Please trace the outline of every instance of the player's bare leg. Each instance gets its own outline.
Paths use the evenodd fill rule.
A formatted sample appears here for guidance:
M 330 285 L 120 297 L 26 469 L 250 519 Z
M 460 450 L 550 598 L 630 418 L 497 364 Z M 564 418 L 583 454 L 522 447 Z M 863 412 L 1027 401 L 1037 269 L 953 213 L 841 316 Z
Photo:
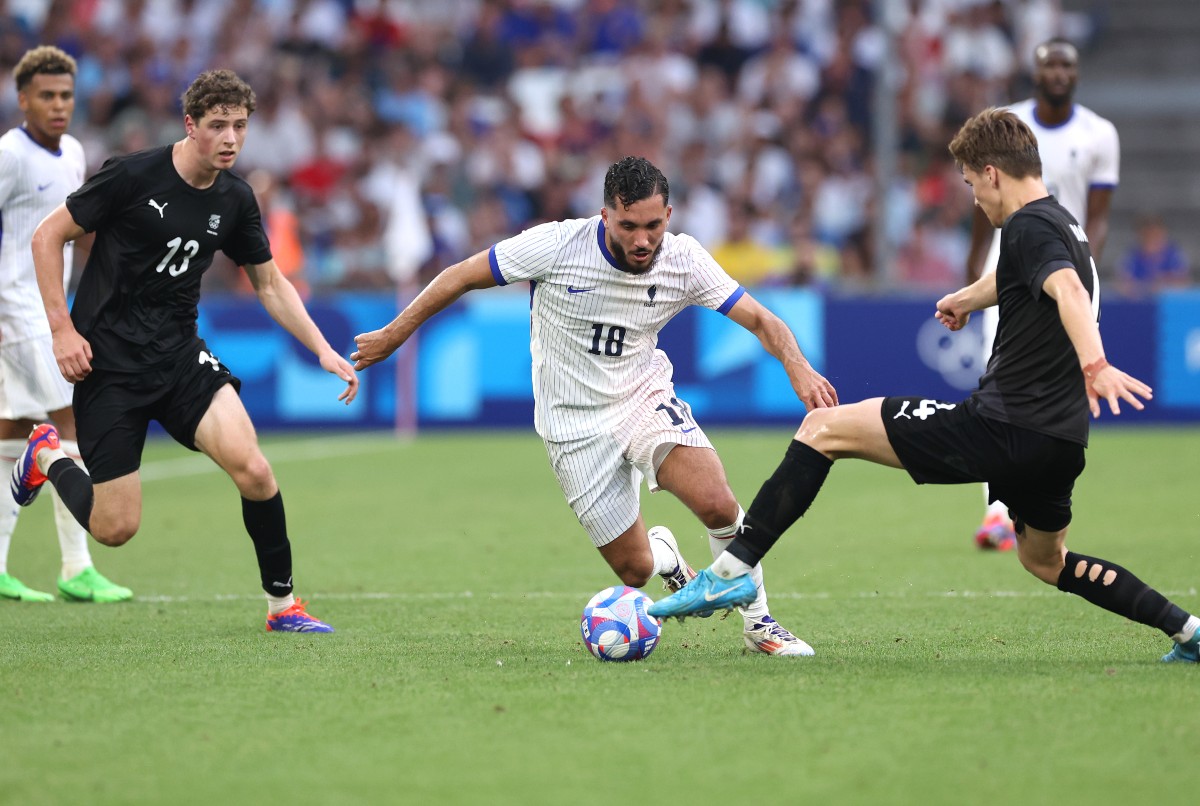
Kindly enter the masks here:
M 695 576 L 695 572 L 683 557 L 672 533 L 664 527 L 657 526 L 647 530 L 640 512 L 631 526 L 614 540 L 598 548 L 601 555 L 625 585 L 638 588 L 644 587 L 655 575 L 662 577 L 666 588 L 673 591 L 678 589 Z
M 215 394 L 196 431 L 194 443 L 232 478 L 242 497 L 243 522 L 255 548 L 263 588 L 268 601 L 267 629 L 271 631 L 302 632 L 332 632 L 333 628 L 306 613 L 303 602 L 293 596 L 291 550 L 281 494 L 269 463 L 260 449 L 252 422 L 232 385 L 223 385 Z

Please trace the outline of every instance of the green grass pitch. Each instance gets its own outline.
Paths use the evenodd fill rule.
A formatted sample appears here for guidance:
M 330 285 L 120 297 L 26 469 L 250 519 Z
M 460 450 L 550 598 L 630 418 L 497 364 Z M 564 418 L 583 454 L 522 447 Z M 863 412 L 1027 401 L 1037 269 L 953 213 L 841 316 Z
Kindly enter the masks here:
M 766 578 L 775 617 L 816 647 L 814 659 L 778 659 L 742 654 L 739 618 L 669 622 L 657 651 L 644 663 L 600 664 L 581 645 L 578 616 L 590 594 L 615 582 L 564 504 L 535 434 L 426 434 L 410 442 L 372 434 L 267 437 L 263 443 L 282 485 L 293 542 L 297 591 L 338 633 L 328 636 L 268 634 L 252 550 L 232 483 L 204 460 L 168 442 L 151 442 L 144 466 L 144 517 L 140 533 L 123 549 L 92 548 L 99 568 L 137 593 L 134 603 L 107 606 L 0 603 L 0 804 L 598 804 L 605 803 L 1120 804 L 1175 801 L 1190 793 L 1200 739 L 1195 716 L 1200 669 L 1159 665 L 1166 638 L 1043 585 L 1024 572 L 1013 554 L 980 554 L 970 539 L 983 505 L 979 487 L 917 487 L 901 472 L 848 461 L 837 464 L 814 508 L 767 559 Z M 1120 563 L 1191 611 L 1199 610 L 1200 429 L 1097 429 L 1075 497 L 1072 548 Z M 744 505 L 781 458 L 790 434 L 784 430 L 711 433 Z M 8 568 L 34 587 L 52 590 L 59 560 L 49 503 L 41 500 L 22 516 Z M 664 494 L 642 496 L 648 523 L 669 524 L 696 567 L 710 561 L 702 529 L 678 503 Z

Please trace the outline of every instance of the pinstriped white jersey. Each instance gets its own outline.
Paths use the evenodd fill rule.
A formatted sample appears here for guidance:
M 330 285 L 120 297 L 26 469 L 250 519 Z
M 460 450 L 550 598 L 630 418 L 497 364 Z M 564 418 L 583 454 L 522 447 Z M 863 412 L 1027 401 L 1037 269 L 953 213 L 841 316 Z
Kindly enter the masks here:
M 1014 114 L 1028 125 L 1037 139 L 1042 165 L 1042 177 L 1048 191 L 1084 227 L 1087 223 L 1088 194 L 1092 188 L 1115 188 L 1119 182 L 1119 137 L 1115 125 L 1081 104 L 1074 104 L 1072 114 L 1065 123 L 1049 128 L 1036 119 L 1036 99 L 1027 99 L 1008 107 Z M 994 271 L 999 257 L 999 230 L 997 230 L 985 266 L 985 271 Z
M 666 233 L 654 265 L 642 275 L 621 271 L 606 246 L 601 216 L 541 224 L 494 245 L 488 254 L 493 275 L 499 284 L 531 281 L 531 344 L 536 431 L 546 440 L 559 442 L 609 432 L 641 402 L 637 392 L 654 376 L 671 377 L 672 367 L 665 353 L 657 349 L 658 332 L 675 314 L 692 304 L 727 313 L 745 292 L 693 237 Z
M 51 152 L 37 144 L 23 128 L 14 128 L 0 137 L 0 340 L 15 342 L 50 333 L 34 270 L 31 247 L 33 233 L 39 223 L 83 182 L 86 164 L 83 149 L 78 140 L 66 133 L 61 137 L 59 152 Z M 69 243 L 65 250 L 66 271 L 64 281 L 69 279 L 73 249 Z

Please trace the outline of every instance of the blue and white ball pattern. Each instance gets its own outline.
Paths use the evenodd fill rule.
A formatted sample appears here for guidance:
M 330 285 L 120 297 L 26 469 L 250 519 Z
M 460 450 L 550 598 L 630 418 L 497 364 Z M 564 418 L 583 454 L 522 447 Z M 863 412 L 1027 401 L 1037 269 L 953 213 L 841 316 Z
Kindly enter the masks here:
M 639 590 L 622 585 L 607 588 L 594 595 L 584 608 L 581 623 L 581 632 L 585 646 L 598 659 L 604 661 L 630 661 L 643 659 L 650 655 L 658 642 L 662 623 L 646 613 L 646 608 L 652 603 L 651 599 Z

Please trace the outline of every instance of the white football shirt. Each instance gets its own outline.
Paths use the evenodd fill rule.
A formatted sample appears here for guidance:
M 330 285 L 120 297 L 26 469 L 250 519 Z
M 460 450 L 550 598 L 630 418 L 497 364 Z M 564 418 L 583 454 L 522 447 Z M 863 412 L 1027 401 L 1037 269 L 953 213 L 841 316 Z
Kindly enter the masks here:
M 666 233 L 653 267 L 642 275 L 621 271 L 606 245 L 603 221 L 599 215 L 589 218 L 546 223 L 495 244 L 488 253 L 493 276 L 500 285 L 531 281 L 531 344 L 536 431 L 545 439 L 558 442 L 609 432 L 640 403 L 636 392 L 655 376 L 671 377 L 672 367 L 666 355 L 657 348 L 657 334 L 671 318 L 688 305 L 704 306 L 726 315 L 746 291 L 728 275 L 693 237 Z
M 51 152 L 41 146 L 22 128 L 13 128 L 0 137 L 0 340 L 15 342 L 51 333 L 36 280 L 31 249 L 32 236 L 39 223 L 82 184 L 86 168 L 84 152 L 78 140 L 68 134 L 62 135 L 58 152 Z M 69 243 L 64 250 L 66 266 L 64 282 L 69 283 L 73 246 Z
M 1093 188 L 1115 188 L 1119 182 L 1119 137 L 1114 125 L 1085 106 L 1076 103 L 1068 120 L 1058 126 L 1046 126 L 1036 119 L 1036 99 L 1026 99 L 1008 108 L 1030 127 L 1037 139 L 1042 165 L 1042 176 L 1047 189 L 1072 215 L 1082 226 L 1086 227 L 1088 193 Z M 997 229 L 984 269 L 985 273 L 995 270 L 999 254 L 999 233 Z

